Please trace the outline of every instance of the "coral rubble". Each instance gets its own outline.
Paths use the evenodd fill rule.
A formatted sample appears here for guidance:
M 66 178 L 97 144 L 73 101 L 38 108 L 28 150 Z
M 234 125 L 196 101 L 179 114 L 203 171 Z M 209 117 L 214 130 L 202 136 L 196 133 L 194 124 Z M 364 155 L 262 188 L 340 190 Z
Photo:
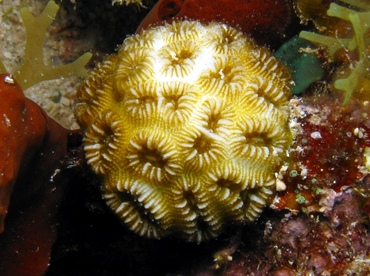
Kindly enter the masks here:
M 363 202 L 360 195 L 350 188 L 344 191 L 336 198 L 333 207 L 326 216 L 318 213 L 307 216 L 303 214 L 293 215 L 289 213 L 285 215 L 275 213 L 265 219 L 265 227 L 256 243 L 245 235 L 244 240 L 245 244 L 239 247 L 239 253 L 234 255 L 234 261 L 225 268 L 222 275 L 366 275 L 370 271 L 369 260 L 370 237 L 368 233 L 368 219 L 363 219 L 368 215 L 363 209 Z M 217 275 L 217 273 L 210 273 L 207 275 Z M 251 251 L 248 246 L 255 249 Z
M 224 24 L 216 23 L 204 25 L 196 21 L 180 21 L 146 30 L 140 34 L 127 38 L 119 50 L 118 55 L 113 55 L 95 69 L 78 92 L 79 102 L 76 106 L 76 116 L 84 132 L 84 146 L 88 162 L 96 173 L 103 177 L 103 196 L 122 221 L 140 235 L 157 238 L 168 235 L 175 235 L 184 239 L 200 241 L 219 235 L 227 222 L 242 223 L 254 220 L 271 199 L 275 189 L 275 175 L 286 156 L 286 150 L 292 139 L 288 125 L 290 88 L 290 78 L 286 68 L 265 49 L 256 46 L 254 42 L 240 32 Z

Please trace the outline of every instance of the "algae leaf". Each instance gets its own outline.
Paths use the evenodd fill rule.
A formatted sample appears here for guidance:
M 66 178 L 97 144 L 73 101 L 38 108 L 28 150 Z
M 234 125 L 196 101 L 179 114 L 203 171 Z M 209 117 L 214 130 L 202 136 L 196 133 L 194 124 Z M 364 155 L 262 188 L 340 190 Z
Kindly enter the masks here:
M 24 90 L 42 81 L 62 78 L 74 76 L 81 77 L 87 77 L 87 70 L 84 68 L 93 55 L 90 53 L 85 53 L 76 60 L 74 62 L 64 65 L 57 66 L 45 65 L 43 61 L 43 47 L 47 30 L 55 18 L 55 17 L 59 10 L 59 6 L 53 1 L 49 1 L 42 13 L 37 17 L 33 16 L 28 7 L 21 8 L 21 15 L 26 31 L 26 40 L 25 53 L 21 67 L 13 73 L 13 76 Z M 0 65 L 0 71 L 6 71 L 2 63 Z
M 357 53 L 358 57 L 358 61 L 354 61 L 347 67 L 352 68 L 348 77 L 343 78 L 337 77 L 334 83 L 335 88 L 344 92 L 344 104 L 348 103 L 355 92 L 360 89 L 361 84 L 364 79 L 370 80 L 370 74 L 368 69 L 370 66 L 370 60 L 367 51 L 370 42 L 368 30 L 370 29 L 370 5 L 364 2 L 349 0 L 341 0 L 341 2 L 348 4 L 363 11 L 358 11 L 341 6 L 335 3 L 331 3 L 327 13 L 329 16 L 336 17 L 349 22 L 352 26 L 354 34 L 351 38 L 345 38 L 331 37 L 310 32 L 302 31 L 299 35 L 300 37 L 311 41 L 315 43 L 321 44 L 327 47 L 329 56 L 333 56 L 340 49 L 344 48 L 353 53 Z

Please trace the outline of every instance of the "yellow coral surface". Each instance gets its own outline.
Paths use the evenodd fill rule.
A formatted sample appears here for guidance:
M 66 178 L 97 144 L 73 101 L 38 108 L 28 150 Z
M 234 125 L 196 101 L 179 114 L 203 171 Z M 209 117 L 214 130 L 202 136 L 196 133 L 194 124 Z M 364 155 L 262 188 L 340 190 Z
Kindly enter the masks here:
M 136 4 L 140 6 L 144 7 L 144 6 L 141 0 L 113 0 L 112 2 L 113 6 L 115 4 L 123 5 L 124 3 L 126 6 L 132 4 Z
M 96 173 L 103 178 L 103 196 L 108 204 L 126 225 L 140 235 L 157 238 L 170 235 L 198 242 L 218 235 L 227 224 L 253 221 L 270 201 L 275 191 L 275 174 L 280 168 L 291 140 L 291 133 L 288 126 L 290 87 L 290 77 L 284 66 L 273 57 L 267 49 L 257 47 L 252 40 L 233 28 L 217 23 L 205 25 L 195 21 L 181 21 L 149 29 L 126 39 L 116 55 L 111 56 L 94 70 L 78 92 L 79 102 L 76 106 L 76 116 L 84 132 L 84 146 L 88 162 Z

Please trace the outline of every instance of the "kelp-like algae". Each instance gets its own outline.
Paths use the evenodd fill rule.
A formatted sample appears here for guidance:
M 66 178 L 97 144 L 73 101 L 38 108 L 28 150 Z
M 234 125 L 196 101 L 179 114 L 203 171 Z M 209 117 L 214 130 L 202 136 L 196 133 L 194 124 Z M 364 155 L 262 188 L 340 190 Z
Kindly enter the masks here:
M 21 15 L 26 31 L 26 39 L 25 52 L 21 67 L 11 74 L 18 82 L 22 88 L 24 90 L 42 81 L 62 78 L 74 76 L 81 77 L 87 77 L 87 70 L 84 68 L 91 58 L 92 54 L 90 53 L 86 53 L 73 62 L 65 65 L 55 66 L 43 64 L 43 47 L 47 30 L 54 20 L 57 13 L 58 13 L 59 7 L 54 1 L 49 1 L 42 13 L 37 17 L 33 16 L 28 7 L 23 7 L 21 10 Z M 8 74 L 8 73 L 3 63 L 0 60 L 0 73 Z
M 326 15 L 348 21 L 351 30 L 347 32 L 350 37 L 341 37 L 317 34 L 312 32 L 302 31 L 299 36 L 314 43 L 320 44 L 326 47 L 329 57 L 335 60 L 337 54 L 339 50 L 343 50 L 349 53 L 347 56 L 351 57 L 347 66 L 336 75 L 334 82 L 334 88 L 340 90 L 344 91 L 344 104 L 347 104 L 355 92 L 361 95 L 364 85 L 368 86 L 370 82 L 370 73 L 368 69 L 370 67 L 370 63 L 368 55 L 370 38 L 369 36 L 370 20 L 370 4 L 364 2 L 351 0 L 340 0 L 345 4 L 350 5 L 354 9 L 345 7 L 335 3 L 331 3 Z M 365 95 L 366 97 L 370 97 L 370 95 Z

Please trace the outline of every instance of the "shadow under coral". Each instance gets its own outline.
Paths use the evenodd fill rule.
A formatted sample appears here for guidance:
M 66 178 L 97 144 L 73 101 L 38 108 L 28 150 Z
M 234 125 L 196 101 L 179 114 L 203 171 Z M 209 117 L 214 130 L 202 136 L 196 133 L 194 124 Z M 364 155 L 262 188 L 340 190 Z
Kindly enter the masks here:
M 131 275 L 279 275 L 292 275 L 309 272 L 322 273 L 326 270 L 335 273 L 350 270 L 353 265 L 357 266 L 357 272 L 367 270 L 356 265 L 358 255 L 364 257 L 369 254 L 370 238 L 368 234 L 369 222 L 368 201 L 350 187 L 337 196 L 332 210 L 326 215 L 315 213 L 309 215 L 302 213 L 295 215 L 288 211 L 267 210 L 256 223 L 244 227 L 241 231 L 231 228 L 217 240 L 201 244 L 187 243 L 172 239 L 155 240 L 142 238 L 130 232 L 119 223 L 100 198 L 99 191 L 92 186 L 85 185 L 76 178 L 69 197 L 62 205 L 63 214 L 60 221 L 58 238 L 53 249 L 51 265 L 46 275 L 116 275 L 120 274 Z M 233 239 L 239 235 L 239 239 L 237 249 L 229 262 L 219 269 L 215 269 L 212 256 L 217 250 L 226 250 L 233 246 Z M 363 180 L 362 186 L 369 186 L 369 178 Z
M 190 266 L 192 271 L 200 267 L 206 267 L 212 264 L 212 252 L 221 246 L 217 241 L 201 244 L 188 243 L 173 239 L 154 240 L 141 237 L 133 233 L 120 223 L 101 198 L 100 191 L 96 185 L 85 184 L 87 175 L 82 179 L 78 168 L 75 172 L 76 177 L 70 186 L 69 195 L 62 205 L 58 236 L 52 252 L 52 259 L 47 275 L 115 275 L 124 273 L 126 275 L 164 275 L 168 273 L 184 270 Z M 97 182 L 95 177 L 91 175 L 91 180 Z

